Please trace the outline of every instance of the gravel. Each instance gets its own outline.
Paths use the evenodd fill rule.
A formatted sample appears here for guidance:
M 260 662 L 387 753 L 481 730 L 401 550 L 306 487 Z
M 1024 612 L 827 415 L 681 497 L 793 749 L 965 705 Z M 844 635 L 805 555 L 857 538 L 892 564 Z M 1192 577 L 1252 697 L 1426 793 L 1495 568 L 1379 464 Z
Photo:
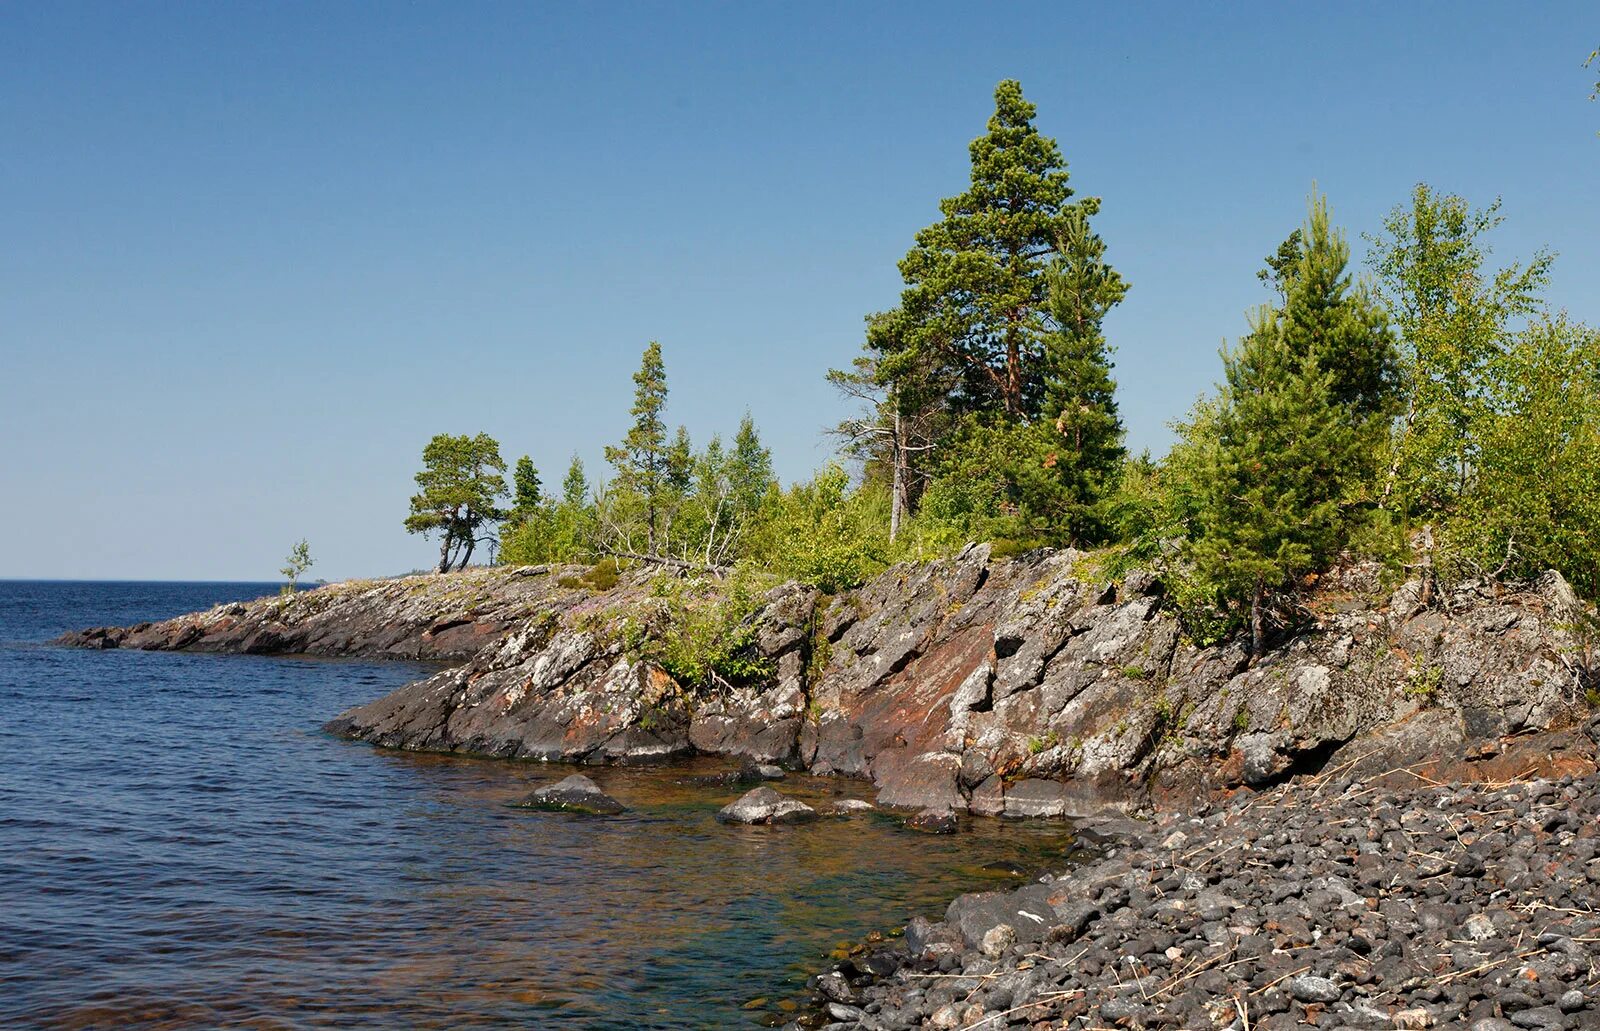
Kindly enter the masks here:
M 819 1008 L 791 1026 L 876 1031 L 931 1027 L 963 1031 L 1062 1028 L 1469 1028 L 1479 1031 L 1600 1027 L 1600 777 L 1500 784 L 1425 784 L 1404 791 L 1333 779 L 1287 786 L 1156 818 L 1151 824 L 1106 820 L 1081 837 L 1101 843 L 1097 858 L 1013 892 L 961 897 L 945 922 L 915 921 L 896 949 L 847 960 L 817 982 L 830 1001 L 840 1002 L 842 979 L 858 1016 Z

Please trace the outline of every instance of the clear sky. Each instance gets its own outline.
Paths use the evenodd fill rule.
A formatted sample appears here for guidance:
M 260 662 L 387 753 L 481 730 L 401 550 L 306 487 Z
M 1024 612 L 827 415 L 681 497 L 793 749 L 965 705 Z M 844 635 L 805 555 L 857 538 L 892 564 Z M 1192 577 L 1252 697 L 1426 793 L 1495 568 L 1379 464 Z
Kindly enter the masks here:
M 602 474 L 601 446 L 624 432 L 637 356 L 650 338 L 665 347 L 673 419 L 702 440 L 752 410 L 786 481 L 803 477 L 831 455 L 821 430 L 845 411 L 821 377 L 858 353 L 863 315 L 896 302 L 898 257 L 967 176 L 967 143 L 983 130 L 996 80 L 1017 77 L 1066 155 L 1077 191 L 1105 199 L 1097 226 L 1133 291 L 1109 321 L 1130 445 L 1164 451 L 1173 420 L 1218 376 L 1217 348 L 1265 296 L 1253 272 L 1302 216 L 1314 180 L 1355 243 L 1421 179 L 1482 204 L 1504 196 L 1499 255 L 1558 250 L 1552 301 L 1585 321 L 1600 321 L 1600 113 L 1583 60 L 1600 40 L 1600 11 L 1592 2 L 1482 3 L 1182 3 L 905 4 L 15 3 L 0 5 L 0 577 L 272 578 L 294 539 L 310 538 L 317 577 L 387 574 L 429 564 L 437 549 L 401 529 L 421 447 L 434 432 L 489 433 L 557 481 L 574 451 Z

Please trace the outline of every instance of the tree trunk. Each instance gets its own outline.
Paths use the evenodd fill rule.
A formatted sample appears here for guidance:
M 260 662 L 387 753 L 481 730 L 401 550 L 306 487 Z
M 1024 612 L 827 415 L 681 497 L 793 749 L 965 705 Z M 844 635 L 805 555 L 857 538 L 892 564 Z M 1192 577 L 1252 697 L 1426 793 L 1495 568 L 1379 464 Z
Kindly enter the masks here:
M 906 459 L 902 438 L 901 416 L 896 406 L 893 419 L 892 446 L 892 479 L 891 522 L 889 534 L 889 543 L 894 543 L 897 538 L 905 506 L 906 479 L 905 472 Z
M 475 538 L 469 534 L 467 538 L 465 551 L 460 560 L 458 569 L 465 569 L 470 559 L 475 547 Z
M 1021 418 L 1021 363 L 1020 346 L 1014 330 L 1008 333 L 1006 362 L 1007 366 L 1004 403 L 1005 411 L 1014 418 Z
M 1264 582 L 1258 577 L 1252 594 L 1251 609 L 1251 660 L 1252 664 L 1262 653 L 1264 649 L 1263 616 L 1263 603 L 1265 591 Z
M 1419 536 L 1420 551 L 1422 551 L 1421 572 L 1422 583 L 1419 598 L 1420 604 L 1427 606 L 1431 604 L 1435 588 L 1434 545 L 1432 523 L 1424 525 Z
M 436 572 L 441 574 L 449 571 L 451 563 L 451 546 L 453 531 L 447 527 L 442 535 L 440 559 Z

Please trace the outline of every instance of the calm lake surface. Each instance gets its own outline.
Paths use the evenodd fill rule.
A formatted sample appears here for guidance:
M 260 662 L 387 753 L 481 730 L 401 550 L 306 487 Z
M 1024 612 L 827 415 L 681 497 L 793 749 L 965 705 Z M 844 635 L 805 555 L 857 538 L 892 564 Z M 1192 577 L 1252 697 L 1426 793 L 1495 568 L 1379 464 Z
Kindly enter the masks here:
M 0 582 L 0 1027 L 396 1027 L 747 1028 L 775 1018 L 839 943 L 897 927 L 917 913 L 936 917 L 953 894 L 999 884 L 983 865 L 1058 866 L 1068 841 L 1064 827 L 975 821 L 962 836 L 929 839 L 880 816 L 786 828 L 724 828 L 712 816 L 741 789 L 688 785 L 685 778 L 727 767 L 705 762 L 648 770 L 585 770 L 633 811 L 611 819 L 516 811 L 505 804 L 572 771 L 568 767 L 386 752 L 325 736 L 317 727 L 344 708 L 376 697 L 427 671 L 411 664 L 57 649 L 41 643 L 68 629 L 160 618 L 275 591 L 274 584 Z M 792 777 L 779 787 L 809 800 L 871 793 L 855 782 Z

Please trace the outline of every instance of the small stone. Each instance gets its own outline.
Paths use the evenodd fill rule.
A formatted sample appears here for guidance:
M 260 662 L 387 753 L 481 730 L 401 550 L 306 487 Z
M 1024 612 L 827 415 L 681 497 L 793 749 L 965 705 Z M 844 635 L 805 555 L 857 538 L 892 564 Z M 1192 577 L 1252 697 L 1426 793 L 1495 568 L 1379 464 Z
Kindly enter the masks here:
M 1497 932 L 1492 920 L 1481 912 L 1468 917 L 1464 923 L 1463 928 L 1468 937 L 1475 941 L 1484 941 L 1496 936 Z
M 941 1031 L 951 1031 L 962 1026 L 960 1012 L 954 1004 L 947 1004 L 936 1009 L 928 1019 L 928 1026 Z
M 1555 1006 L 1541 1006 L 1520 1011 L 1511 1016 L 1511 1023 L 1517 1027 L 1530 1029 L 1561 1028 L 1564 1022 L 1563 1013 Z
M 1557 1001 L 1556 1005 L 1564 1013 L 1573 1013 L 1582 1010 L 1586 1004 L 1586 999 L 1583 992 L 1578 989 L 1573 989 L 1561 995 Z
M 1103 1020 L 1115 1023 L 1126 1020 L 1131 1021 L 1136 1021 L 1145 1013 L 1145 1007 L 1132 998 L 1112 998 L 1102 1003 L 1100 1007 L 1100 1015 Z
M 1390 1019 L 1394 1028 L 1404 1031 L 1415 1031 L 1433 1026 L 1434 1022 L 1433 1016 L 1426 1008 L 1416 1007 L 1395 1012 Z
M 866 1015 L 864 1010 L 857 1007 L 831 1001 L 826 1007 L 827 1013 L 837 1021 L 850 1022 L 858 1022 Z
M 817 987 L 824 997 L 832 1002 L 848 1004 L 855 1000 L 855 994 L 848 980 L 840 972 L 832 971 L 819 976 L 817 982 Z
M 983 935 L 980 945 L 980 951 L 988 958 L 997 959 L 1004 955 L 1016 942 L 1016 933 L 1014 928 L 1007 924 L 1000 924 L 990 929 Z
M 1329 1003 L 1337 1001 L 1342 994 L 1338 986 L 1328 978 L 1315 975 L 1302 975 L 1288 979 L 1286 986 L 1289 994 L 1298 1001 L 1309 1003 Z
M 1482 857 L 1473 852 L 1466 852 L 1458 859 L 1453 868 L 1455 876 L 1465 878 L 1475 878 L 1482 877 L 1486 872 L 1486 864 Z

